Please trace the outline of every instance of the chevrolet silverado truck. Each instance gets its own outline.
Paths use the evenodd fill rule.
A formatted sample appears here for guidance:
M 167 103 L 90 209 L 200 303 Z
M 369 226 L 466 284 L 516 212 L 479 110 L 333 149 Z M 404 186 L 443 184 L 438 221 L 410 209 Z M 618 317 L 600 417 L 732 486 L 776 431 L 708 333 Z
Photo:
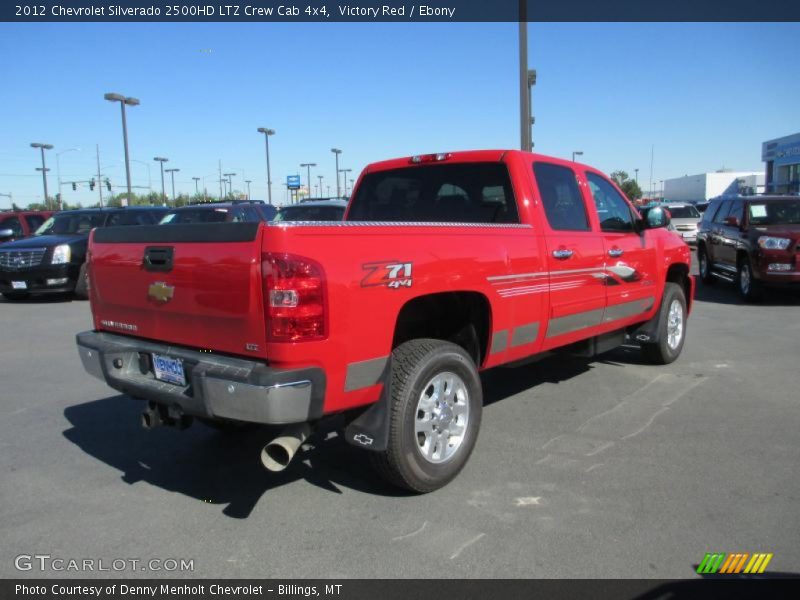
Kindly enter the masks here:
M 430 492 L 448 483 L 461 471 L 476 443 L 482 412 L 480 371 L 558 351 L 591 356 L 634 340 L 651 363 L 673 362 L 682 351 L 694 288 L 688 245 L 665 229 L 670 216 L 658 206 L 643 219 L 608 176 L 589 166 L 525 152 L 497 150 L 420 155 L 371 164 L 361 173 L 344 221 L 198 224 L 95 229 L 89 245 L 89 286 L 94 329 L 77 335 L 78 352 L 86 370 L 120 392 L 146 401 L 142 424 L 186 426 L 194 418 L 234 429 L 246 423 L 285 425 L 283 434 L 265 445 L 260 458 L 271 471 L 285 468 L 300 445 L 325 418 L 338 416 L 346 441 L 370 452 L 379 473 L 392 484 L 417 492 Z

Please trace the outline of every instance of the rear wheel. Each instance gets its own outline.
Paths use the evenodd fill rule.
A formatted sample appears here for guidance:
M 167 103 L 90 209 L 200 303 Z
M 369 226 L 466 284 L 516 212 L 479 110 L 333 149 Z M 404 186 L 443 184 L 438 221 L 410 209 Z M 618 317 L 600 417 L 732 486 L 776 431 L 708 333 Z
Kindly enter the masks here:
M 685 338 L 687 309 L 684 292 L 681 286 L 675 283 L 667 282 L 665 286 L 661 307 L 655 318 L 659 319 L 658 326 L 658 341 L 653 343 L 642 343 L 641 348 L 644 357 L 653 364 L 669 364 L 676 360 L 681 353 Z
M 711 284 L 714 282 L 714 278 L 711 272 L 710 264 L 705 246 L 699 246 L 697 252 L 700 280 L 705 284 Z
M 761 283 L 754 279 L 750 262 L 746 256 L 740 257 L 737 272 L 737 288 L 741 297 L 748 302 L 755 302 L 759 300 L 762 295 Z
M 482 391 L 477 369 L 473 361 L 461 347 L 449 342 L 430 339 L 408 341 L 395 349 L 392 356 L 390 430 L 388 445 L 386 451 L 370 453 L 377 471 L 387 482 L 411 491 L 425 493 L 441 488 L 457 476 L 466 463 L 476 443 L 482 412 Z

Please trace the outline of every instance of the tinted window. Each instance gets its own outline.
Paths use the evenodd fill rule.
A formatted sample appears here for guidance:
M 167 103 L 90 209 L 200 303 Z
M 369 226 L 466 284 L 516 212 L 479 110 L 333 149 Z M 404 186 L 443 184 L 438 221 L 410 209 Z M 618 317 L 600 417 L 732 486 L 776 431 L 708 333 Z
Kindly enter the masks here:
M 686 206 L 666 206 L 666 208 L 669 212 L 672 218 L 685 219 L 689 219 L 694 218 L 699 219 L 701 215 L 694 206 L 688 205 Z
M 736 217 L 741 225 L 743 221 L 744 211 L 744 204 L 743 200 L 736 200 L 731 202 L 731 206 L 729 211 L 727 217 Z
M 354 221 L 441 222 L 518 223 L 518 215 L 507 167 L 500 163 L 461 163 L 457 164 L 434 164 L 374 172 L 365 175 L 352 202 L 348 219 Z
M 167 213 L 160 222 L 160 224 L 179 224 L 200 223 L 223 222 L 229 219 L 229 208 L 217 208 L 180 209 Z
M 13 237 L 18 237 L 23 235 L 23 231 L 21 223 L 17 216 L 13 216 L 7 218 L 0 223 L 0 229 L 10 229 L 13 233 Z
M 722 224 L 727 216 L 731 208 L 731 202 L 722 201 L 719 209 L 714 216 L 713 221 L 715 223 Z
M 42 215 L 29 215 L 25 217 L 31 230 L 34 231 L 40 227 L 44 223 L 45 219 Z
M 587 178 L 598 214 L 601 230 L 612 232 L 628 232 L 634 230 L 634 222 L 632 213 L 628 204 L 624 199 L 607 180 L 593 173 L 587 173 Z
M 150 214 L 142 211 L 121 211 L 111 215 L 107 223 L 108 226 L 147 225 L 154 222 Z
M 547 163 L 535 163 L 534 172 L 547 219 L 552 229 L 557 230 L 569 230 L 586 231 L 590 229 L 585 207 L 574 172 L 569 168 Z
M 328 206 L 305 206 L 299 205 L 297 206 L 285 207 L 280 210 L 273 220 L 277 222 L 296 221 L 338 221 L 343 219 L 345 210 L 344 207 Z
M 92 228 L 102 226 L 105 218 L 106 214 L 101 212 L 85 213 L 60 212 L 56 215 L 48 219 L 36 232 L 37 235 L 47 235 L 52 234 L 56 235 L 73 234 L 77 234 L 88 235 Z

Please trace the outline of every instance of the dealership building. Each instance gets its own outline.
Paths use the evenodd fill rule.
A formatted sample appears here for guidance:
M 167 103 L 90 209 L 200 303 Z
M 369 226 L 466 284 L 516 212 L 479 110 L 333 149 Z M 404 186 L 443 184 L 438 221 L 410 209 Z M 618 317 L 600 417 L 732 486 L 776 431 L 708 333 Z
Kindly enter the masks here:
M 766 191 L 776 193 L 800 193 L 800 133 L 767 141 L 762 144 L 762 159 L 765 163 Z
M 721 195 L 727 195 L 741 193 L 752 193 L 763 191 L 765 182 L 764 173 L 756 171 L 735 171 L 722 169 L 718 171 L 686 176 L 664 180 L 663 187 L 663 197 L 665 201 L 676 202 L 702 202 Z

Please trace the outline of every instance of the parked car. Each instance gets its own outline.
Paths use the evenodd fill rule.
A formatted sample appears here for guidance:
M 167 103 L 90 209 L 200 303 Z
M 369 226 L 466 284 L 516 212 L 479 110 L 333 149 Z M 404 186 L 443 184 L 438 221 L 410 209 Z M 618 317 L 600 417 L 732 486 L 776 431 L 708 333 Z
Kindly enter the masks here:
M 23 238 L 31 235 L 52 215 L 52 211 L 2 211 L 0 214 L 0 243 Z
M 161 224 L 181 224 L 227 222 L 250 222 L 269 221 L 275 216 L 277 209 L 270 205 L 254 201 L 225 201 L 219 202 L 198 203 L 170 209 L 162 218 Z
M 671 218 L 671 223 L 676 231 L 687 244 L 696 244 L 697 231 L 698 225 L 702 215 L 692 204 L 684 203 L 665 203 L 660 205 L 669 211 Z
M 186 425 L 194 417 L 234 426 L 246 423 L 284 425 L 284 433 L 266 444 L 260 456 L 266 469 L 281 471 L 323 418 L 341 418 L 346 442 L 371 452 L 379 473 L 391 483 L 416 492 L 430 492 L 450 482 L 464 466 L 477 440 L 483 402 L 479 371 L 557 350 L 591 357 L 631 340 L 640 343 L 645 360 L 662 365 L 676 360 L 683 348 L 694 287 L 688 246 L 667 230 L 668 212 L 655 206 L 643 220 L 617 186 L 601 172 L 582 164 L 514 150 L 441 153 L 369 164 L 357 185 L 344 222 L 244 223 L 95 230 L 91 237 L 90 289 L 94 329 L 77 335 L 78 353 L 86 370 L 122 393 L 148 401 L 141 419 L 145 426 Z
M 281 207 L 274 218 L 274 222 L 301 221 L 341 221 L 344 217 L 347 206 L 347 201 L 336 199 L 331 200 L 307 201 L 298 204 Z
M 698 232 L 698 261 L 701 280 L 709 285 L 718 279 L 735 282 L 742 297 L 749 301 L 757 300 L 762 294 L 764 286 L 800 286 L 800 197 L 788 195 L 748 196 L 718 198 L 713 200 L 704 215 Z
M 9 300 L 21 300 L 32 294 L 61 293 L 73 292 L 80 298 L 87 298 L 87 286 L 85 261 L 89 232 L 96 227 L 156 224 L 166 209 L 159 207 L 128 207 L 124 208 L 83 209 L 56 212 L 30 237 L 0 245 L 0 293 Z

